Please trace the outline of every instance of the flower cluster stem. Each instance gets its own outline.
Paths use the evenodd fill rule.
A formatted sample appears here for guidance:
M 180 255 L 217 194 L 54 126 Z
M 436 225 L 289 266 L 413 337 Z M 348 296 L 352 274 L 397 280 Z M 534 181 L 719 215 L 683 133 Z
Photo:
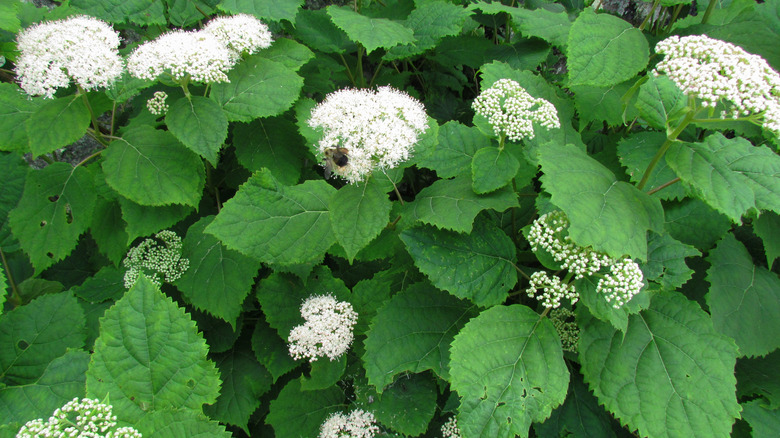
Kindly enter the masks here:
M 11 288 L 12 293 L 9 300 L 15 308 L 22 304 L 22 299 L 19 293 L 16 282 L 15 282 L 7 261 L 4 251 L 0 248 L 0 258 L 2 259 L 3 267 L 5 271 L 7 280 Z
M 639 190 L 643 190 L 649 179 L 651 173 L 666 152 L 677 139 L 684 129 L 690 124 L 694 117 L 695 112 L 695 108 L 692 108 L 685 116 L 678 126 L 667 136 L 667 138 L 649 164 L 644 173 L 637 187 Z

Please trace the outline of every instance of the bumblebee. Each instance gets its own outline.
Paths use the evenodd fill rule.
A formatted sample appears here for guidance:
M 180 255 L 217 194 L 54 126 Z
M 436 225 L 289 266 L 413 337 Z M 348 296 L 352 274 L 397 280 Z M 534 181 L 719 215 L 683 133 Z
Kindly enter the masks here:
M 324 151 L 324 174 L 326 179 L 329 179 L 332 175 L 335 167 L 342 168 L 347 165 L 349 161 L 348 156 L 348 149 L 344 148 L 329 148 Z

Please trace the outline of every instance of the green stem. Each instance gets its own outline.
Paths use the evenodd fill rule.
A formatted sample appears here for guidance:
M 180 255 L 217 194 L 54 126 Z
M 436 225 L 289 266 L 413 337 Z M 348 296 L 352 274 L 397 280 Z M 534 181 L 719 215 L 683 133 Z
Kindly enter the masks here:
M 717 2 L 717 0 L 710 0 L 709 4 L 702 18 L 701 24 L 707 24 L 708 21 L 712 13 Z
M 369 84 L 369 87 L 373 87 L 374 86 L 374 82 L 383 64 L 384 60 L 382 59 L 381 59 L 373 74 Z
M 389 177 L 383 169 L 382 171 L 391 183 L 396 194 L 402 206 L 403 204 L 404 206 L 404 202 L 402 197 L 394 181 Z
M 644 173 L 642 178 L 637 186 L 640 191 L 645 187 L 652 171 L 669 148 L 686 127 L 690 124 L 693 119 L 695 109 L 691 109 L 673 132 L 667 136 L 667 138 L 650 163 Z
M 349 66 L 344 57 L 340 52 L 339 55 L 345 68 L 350 81 L 354 87 L 358 87 L 355 81 L 355 79 Z
M 663 189 L 680 181 L 679 177 L 676 178 L 670 181 L 652 189 L 647 192 L 648 196 L 659 191 Z
M 499 151 L 503 151 L 505 144 L 506 137 L 505 133 L 502 132 L 499 138 L 499 147 L 498 145 Z
M 9 300 L 15 308 L 22 304 L 22 299 L 20 295 L 15 281 L 11 272 L 4 253 L 0 248 L 0 257 L 2 261 L 6 274 L 6 278 L 11 287 L 12 293 L 10 300 Z
M 681 12 L 683 5 L 684 4 L 678 4 L 674 9 L 673 15 L 672 16 L 666 28 L 664 33 L 667 34 L 671 32 L 673 25 Z
M 645 27 L 653 15 L 660 2 L 660 0 L 654 0 L 652 7 L 648 14 L 640 25 L 639 28 L 640 31 L 644 30 Z
M 103 152 L 104 148 L 103 150 L 98 151 L 85 158 L 74 166 L 74 168 L 80 166 L 86 162 L 99 155 Z
M 107 144 L 99 128 L 99 125 L 96 116 L 92 107 L 88 100 L 87 96 L 83 89 L 79 86 L 77 86 L 78 92 L 81 96 L 84 103 L 90 115 L 91 119 L 92 126 L 95 132 L 95 139 L 105 146 Z
M 363 70 L 362 60 L 364 49 L 362 45 L 358 45 L 356 73 L 359 79 L 360 88 L 366 88 L 365 78 Z
M 527 274 L 514 263 L 510 261 L 510 262 L 515 269 L 527 280 L 530 280 L 530 276 Z

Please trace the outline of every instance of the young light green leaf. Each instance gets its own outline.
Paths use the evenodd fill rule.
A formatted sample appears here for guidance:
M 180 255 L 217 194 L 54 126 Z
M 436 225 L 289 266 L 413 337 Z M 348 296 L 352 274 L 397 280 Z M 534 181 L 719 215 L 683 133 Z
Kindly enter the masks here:
M 258 52 L 258 55 L 269 60 L 277 62 L 294 71 L 297 71 L 316 55 L 310 49 L 290 38 L 277 38 L 270 47 Z
M 598 14 L 590 9 L 585 9 L 573 23 L 568 36 L 567 47 L 567 66 L 569 70 L 570 85 L 593 85 L 601 87 L 618 84 L 627 80 L 646 67 L 649 59 L 649 49 L 647 41 L 641 31 L 622 19 L 608 14 Z
M 665 229 L 672 237 L 684 243 L 692 245 L 702 251 L 708 250 L 731 228 L 730 220 L 724 215 L 717 212 L 700 200 L 695 198 L 688 198 L 680 202 L 673 202 L 665 204 Z
M 164 25 L 167 23 L 164 13 L 165 3 L 160 0 L 72 0 L 71 6 L 81 10 L 90 15 L 113 23 L 117 23 L 132 22 L 142 26 L 149 25 Z
M 617 151 L 621 164 L 627 168 L 629 177 L 633 183 L 637 183 L 641 181 L 645 171 L 666 139 L 666 135 L 662 132 L 652 131 L 644 131 L 630 134 L 619 141 Z M 650 191 L 672 182 L 677 178 L 676 173 L 663 161 L 659 161 L 652 171 L 646 183 L 645 190 Z M 682 199 L 687 196 L 687 192 L 683 184 L 676 182 L 650 195 L 663 200 Z
M 176 204 L 155 207 L 151 206 L 141 205 L 121 196 L 117 199 L 121 209 L 122 218 L 127 225 L 126 230 L 127 235 L 126 242 L 128 245 L 140 237 L 151 235 L 159 231 L 170 227 L 177 223 L 189 215 L 194 210 L 191 206 Z
M 474 155 L 471 168 L 472 180 L 472 186 L 475 193 L 480 194 L 488 193 L 506 186 L 514 177 L 520 168 L 520 162 L 506 149 L 500 151 L 497 147 L 489 146 L 477 151 Z
M 460 298 L 467 298 L 482 308 L 502 303 L 507 298 L 507 292 L 517 283 L 517 273 L 513 264 L 515 257 L 515 246 L 511 239 L 500 229 L 486 220 L 477 220 L 471 234 L 460 234 L 427 226 L 411 228 L 402 232 L 400 236 L 415 264 L 431 281 L 438 288 L 447 291 Z
M 42 169 L 29 173 L 22 196 L 17 207 L 9 213 L 9 223 L 11 230 L 30 259 L 37 272 L 40 272 L 68 255 L 75 247 L 81 234 L 90 226 L 96 201 L 93 174 L 83 167 L 75 168 L 66 163 L 56 162 Z
M 227 136 L 228 120 L 219 104 L 212 100 L 201 96 L 190 96 L 190 98 L 179 98 L 171 105 L 165 117 L 166 124 L 170 132 L 187 147 L 209 161 L 213 167 L 217 167 L 218 154 Z
M 500 212 L 510 208 L 519 206 L 516 195 L 510 188 L 500 189 L 486 195 L 477 195 L 472 188 L 471 179 L 466 174 L 449 180 L 442 179 L 435 182 L 418 193 L 414 201 L 406 204 L 401 210 L 407 218 L 445 229 L 463 233 L 471 232 L 475 217 L 483 210 L 492 209 Z
M 377 313 L 373 319 L 365 341 L 365 353 L 362 357 L 369 383 L 375 386 L 379 394 L 399 373 L 406 372 L 418 373 L 429 369 L 444 379 L 449 379 L 450 344 L 457 333 L 477 312 L 475 307 L 466 301 L 460 300 L 425 283 L 417 283 L 392 297 Z
M 675 125 L 675 122 L 687 104 L 687 97 L 667 76 L 658 76 L 648 75 L 647 81 L 640 86 L 638 97 L 636 105 L 642 118 L 651 126 L 660 130 L 666 131 L 668 127 Z
M 308 46 L 318 51 L 328 53 L 337 53 L 346 52 L 354 46 L 345 32 L 340 29 L 333 23 L 325 10 L 312 10 L 306 9 L 299 12 L 296 18 L 295 27 L 293 35 Z
M 4 314 L 0 320 L 0 382 L 9 385 L 24 385 L 31 384 L 39 380 L 54 359 L 63 355 L 69 348 L 78 349 L 83 347 L 86 336 L 86 330 L 84 324 L 84 312 L 75 297 L 69 292 L 44 295 L 27 304 Z
M 182 256 L 190 261 L 189 269 L 174 283 L 187 301 L 196 307 L 228 322 L 235 331 L 236 321 L 241 311 L 244 300 L 251 290 L 254 279 L 260 267 L 260 263 L 238 252 L 226 248 L 212 235 L 204 233 L 204 229 L 214 220 L 214 216 L 207 216 L 190 226 L 183 241 Z
M 540 422 L 549 417 L 553 409 L 565 401 L 569 380 L 569 374 L 564 361 L 558 334 L 550 321 L 541 317 L 530 308 L 520 305 L 496 306 L 485 311 L 468 323 L 455 338 L 451 348 L 450 379 L 452 387 L 461 397 L 461 401 L 458 424 L 465 437 L 509 437 L 517 435 L 527 436 L 532 422 Z
M 112 142 L 104 152 L 102 165 L 108 185 L 125 197 L 141 205 L 158 206 L 177 204 L 197 206 L 202 194 L 205 177 L 204 166 L 200 158 L 182 145 L 169 132 L 157 130 L 150 126 L 137 126 L 129 129 L 123 134 L 122 138 Z
M 410 44 L 415 42 L 413 30 L 397 22 L 382 18 L 370 18 L 360 14 L 348 8 L 332 5 L 327 7 L 327 12 L 336 26 L 344 31 L 352 41 L 362 44 L 368 54 L 379 48 L 389 49 L 400 44 Z
M 344 249 L 350 262 L 354 260 L 355 255 L 371 241 L 376 238 L 389 222 L 389 214 L 392 206 L 387 194 L 375 177 L 360 185 L 345 185 L 332 196 L 328 205 L 333 232 L 338 242 Z
M 767 260 L 767 266 L 771 269 L 774 262 L 780 255 L 780 215 L 773 212 L 765 212 L 753 222 L 755 234 L 762 239 Z
M 735 223 L 739 221 L 742 215 L 752 209 L 780 211 L 780 157 L 766 146 L 755 146 L 746 140 L 738 137 L 729 139 L 718 132 L 709 136 L 701 143 L 673 143 L 666 154 L 666 161 L 675 171 L 684 183 L 691 186 L 707 204 L 726 215 Z
M 266 418 L 266 423 L 272 426 L 277 437 L 313 437 L 318 435 L 320 426 L 329 415 L 340 410 L 344 400 L 344 393 L 337 385 L 324 390 L 302 391 L 300 380 L 296 379 L 291 381 L 282 389 L 277 398 L 270 403 L 270 411 Z
M 256 322 L 252 338 L 252 348 L 258 361 L 270 372 L 274 383 L 283 375 L 290 371 L 298 366 L 298 362 L 293 359 L 289 354 L 288 347 L 284 340 L 281 339 L 278 332 L 269 326 L 265 319 L 261 319 Z
M 115 414 L 122 421 L 133 423 L 144 417 L 147 412 L 171 409 L 182 409 L 200 412 L 204 404 L 214 403 L 219 393 L 220 379 L 214 363 L 207 359 L 208 346 L 187 313 L 142 275 L 135 284 L 114 306 L 107 310 L 100 322 L 100 335 L 95 342 L 94 351 L 87 374 L 87 397 L 103 399 L 109 395 Z
M 210 95 L 222 108 L 229 121 L 238 121 L 249 122 L 257 118 L 279 115 L 291 107 L 298 98 L 303 84 L 303 79 L 292 70 L 281 63 L 265 59 L 261 54 L 255 54 L 245 59 L 235 68 L 228 73 L 229 82 L 214 84 Z
M 70 96 L 48 100 L 37 107 L 35 111 L 26 121 L 26 131 L 33 157 L 37 157 L 73 143 L 84 135 L 90 122 L 90 114 L 80 97 Z
M 289 265 L 308 262 L 321 256 L 335 242 L 329 218 L 328 204 L 335 191 L 333 187 L 321 180 L 310 180 L 298 185 L 289 187 L 279 184 L 266 169 L 255 173 L 224 206 L 213 222 L 206 228 L 206 232 L 215 236 L 226 246 L 262 262 Z
M 4 82 L 0 84 L 0 132 L 4 133 L 4 139 L 0 144 L 0 151 L 10 151 L 27 152 L 29 147 L 29 140 L 25 126 L 25 121 L 31 117 L 36 111 L 41 102 L 38 100 L 33 100 L 26 97 L 17 85 L 10 83 Z
M 701 255 L 701 253 L 693 247 L 676 240 L 667 234 L 661 235 L 652 233 L 648 243 L 648 262 L 642 267 L 646 280 L 651 280 L 657 282 L 666 290 L 673 290 L 681 286 L 691 278 L 694 272 L 685 264 L 685 258 Z
M 780 347 L 780 322 L 776 316 L 780 311 L 780 280 L 777 275 L 762 267 L 755 266 L 746 248 L 731 234 L 727 234 L 710 253 L 707 259 L 711 264 L 706 279 L 711 285 L 706 297 L 715 329 L 735 340 L 742 355 L 751 357 L 764 355 Z
M 264 167 L 270 169 L 276 179 L 285 184 L 292 185 L 296 184 L 300 178 L 304 157 L 304 140 L 298 133 L 294 123 L 281 116 L 263 119 L 257 119 L 248 124 L 236 124 L 233 129 L 233 142 L 237 159 L 242 166 L 253 172 L 259 170 Z
M 599 321 L 586 312 L 578 312 L 578 324 L 581 328 L 579 354 L 585 379 L 601 403 L 631 429 L 638 429 L 639 434 L 660 437 L 680 436 L 716 438 L 729 436 L 734 419 L 740 415 L 735 395 L 736 380 L 733 374 L 737 351 L 733 341 L 714 331 L 708 315 L 694 302 L 688 301 L 682 294 L 675 292 L 662 292 L 653 296 L 650 308 L 630 317 L 627 330 L 622 333 L 610 325 Z
M 3 176 L 3 190 L 0 190 L 0 247 L 4 251 L 8 253 L 15 251 L 19 248 L 18 242 L 11 233 L 9 214 L 17 205 L 22 196 L 25 184 L 28 174 L 31 170 L 29 165 L 22 158 L 15 154 L 0 154 L 0 170 Z
M 401 376 L 369 405 L 379 422 L 406 436 L 419 436 L 425 432 L 436 410 L 437 388 L 436 383 L 426 374 L 414 374 L 413 375 Z M 399 415 L 402 411 L 404 415 Z
M 388 51 L 384 58 L 391 60 L 404 58 L 422 53 L 434 47 L 445 36 L 457 35 L 461 30 L 469 14 L 468 10 L 460 6 L 440 0 L 434 0 L 417 6 L 410 14 L 404 25 L 413 30 L 416 41 L 412 44 L 395 46 Z
M 246 13 L 261 18 L 273 21 L 287 20 L 291 22 L 295 22 L 296 15 L 304 2 L 303 0 L 224 0 L 219 5 L 219 9 L 235 14 L 242 13 Z
M 762 396 L 770 408 L 774 410 L 780 408 L 780 375 L 776 371 L 780 365 L 780 349 L 775 351 L 763 357 L 750 359 L 744 358 L 739 359 L 736 366 L 737 388 L 737 395 L 741 398 L 752 398 L 757 395 Z
M 438 138 L 438 145 L 429 157 L 417 160 L 418 166 L 425 167 L 436 171 L 438 176 L 442 178 L 449 178 L 460 175 L 470 169 L 474 154 L 479 150 L 490 145 L 489 139 L 480 133 L 477 128 L 464 125 L 456 121 L 450 121 L 440 127 Z
M 225 430 L 225 427 L 216 421 L 209 420 L 200 411 L 167 409 L 168 410 L 151 411 L 136 425 L 136 429 L 143 434 L 143 438 L 231 438 L 233 434 Z
M 652 230 L 660 233 L 663 225 L 663 210 L 660 203 L 626 182 L 618 181 L 612 172 L 578 148 L 571 145 L 560 145 L 551 143 L 540 148 L 540 164 L 544 174 L 541 178 L 544 189 L 552 195 L 552 202 L 566 213 L 571 223 L 569 234 L 574 242 L 582 246 L 591 246 L 614 257 L 627 255 L 635 259 L 647 260 L 647 231 Z

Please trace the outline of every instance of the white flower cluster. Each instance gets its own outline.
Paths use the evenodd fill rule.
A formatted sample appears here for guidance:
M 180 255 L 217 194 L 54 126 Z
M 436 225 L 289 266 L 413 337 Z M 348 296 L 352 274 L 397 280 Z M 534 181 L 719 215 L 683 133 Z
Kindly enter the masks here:
M 736 45 L 702 35 L 684 36 L 672 36 L 656 44 L 656 52 L 667 56 L 656 67 L 654 74 L 666 74 L 686 94 L 701 99 L 704 106 L 714 107 L 719 101 L 726 100 L 730 106 L 731 116 L 735 118 L 763 113 L 763 126 L 780 135 L 780 77 L 762 57 L 748 53 Z M 725 118 L 727 113 L 720 116 Z
M 271 37 L 266 26 L 257 19 L 245 13 L 235 17 L 219 17 L 213 20 L 201 31 L 191 31 L 175 30 L 162 35 L 152 41 L 142 44 L 128 57 L 128 70 L 132 76 L 143 79 L 153 80 L 166 71 L 176 81 L 188 76 L 194 81 L 208 83 L 229 82 L 226 74 L 240 59 L 241 53 L 253 53 L 259 49 L 267 47 L 271 44 Z
M 362 181 L 376 168 L 393 168 L 399 163 L 408 159 L 420 134 L 427 130 L 427 115 L 422 104 L 404 92 L 385 86 L 374 91 L 370 90 L 344 89 L 331 93 L 318 105 L 312 111 L 308 124 L 314 128 L 323 128 L 324 135 L 318 144 L 318 151 L 321 158 L 325 156 L 326 151 L 341 148 L 347 149 L 348 162 L 343 166 L 335 166 L 333 171 L 353 183 Z
M 461 432 L 458 426 L 457 419 L 455 416 L 452 416 L 442 425 L 441 430 L 443 438 L 461 438 Z
M 611 303 L 614 299 L 613 308 L 619 308 L 639 292 L 644 285 L 643 280 L 643 274 L 638 265 L 631 259 L 626 258 L 615 262 L 610 267 L 610 273 L 601 278 L 597 285 L 597 291 L 603 293 L 607 301 Z
M 510 79 L 500 79 L 489 88 L 485 90 L 473 101 L 472 106 L 476 113 L 486 117 L 493 128 L 496 135 L 500 136 L 504 133 L 511 141 L 519 141 L 525 138 L 534 139 L 533 123 L 535 122 L 548 129 L 559 128 L 560 124 L 555 106 L 541 98 L 535 98 L 531 95 L 515 81 Z
M 295 359 L 308 358 L 312 362 L 321 357 L 327 356 L 331 360 L 335 360 L 348 350 L 353 340 L 353 327 L 357 321 L 358 315 L 353 309 L 350 303 L 337 301 L 332 295 L 315 295 L 306 299 L 301 307 L 301 314 L 305 321 L 303 325 L 294 327 L 289 336 L 289 353 Z
M 562 350 L 574 353 L 576 353 L 578 349 L 579 336 L 580 330 L 575 321 L 567 321 L 571 318 L 575 318 L 575 314 L 567 308 L 561 307 L 551 311 L 549 315 L 550 319 L 554 326 L 561 340 Z
M 189 267 L 189 260 L 181 257 L 182 245 L 182 240 L 174 231 L 164 230 L 155 234 L 155 239 L 146 239 L 137 246 L 129 250 L 123 263 L 128 269 L 124 276 L 124 286 L 129 289 L 134 285 L 139 275 L 143 273 L 154 283 L 160 286 L 163 281 L 170 283 L 178 279 Z
M 155 115 L 162 115 L 166 113 L 169 108 L 166 102 L 168 96 L 166 92 L 162 91 L 158 91 L 154 93 L 152 98 L 147 101 L 147 107 L 150 112 Z
M 17 38 L 17 46 L 20 54 L 16 62 L 16 71 L 22 89 L 29 95 L 42 95 L 47 98 L 52 98 L 57 88 L 68 87 L 71 79 L 83 89 L 90 90 L 102 87 L 110 87 L 123 72 L 123 63 L 118 52 L 120 41 L 119 35 L 106 23 L 90 16 L 76 16 L 67 19 L 36 24 L 20 32 Z
M 18 431 L 16 438 L 52 437 L 105 438 L 141 438 L 142 434 L 131 427 L 122 427 L 112 430 L 116 425 L 117 416 L 113 415 L 111 406 L 101 403 L 96 399 L 85 398 L 81 400 L 75 398 L 62 407 L 55 410 L 51 417 L 45 422 L 41 419 L 29 421 Z
M 531 275 L 529 287 L 526 290 L 528 296 L 532 298 L 536 295 L 538 288 L 543 290 L 542 294 L 536 297 L 539 300 L 543 300 L 543 306 L 549 308 L 558 308 L 562 298 L 570 299 L 572 304 L 576 303 L 579 297 L 574 285 L 564 283 L 557 276 L 549 275 L 543 271 L 538 271 Z
M 372 413 L 358 409 L 351 411 L 348 416 L 341 413 L 331 414 L 323 423 L 320 428 L 319 438 L 373 438 L 379 431 L 374 415 Z

